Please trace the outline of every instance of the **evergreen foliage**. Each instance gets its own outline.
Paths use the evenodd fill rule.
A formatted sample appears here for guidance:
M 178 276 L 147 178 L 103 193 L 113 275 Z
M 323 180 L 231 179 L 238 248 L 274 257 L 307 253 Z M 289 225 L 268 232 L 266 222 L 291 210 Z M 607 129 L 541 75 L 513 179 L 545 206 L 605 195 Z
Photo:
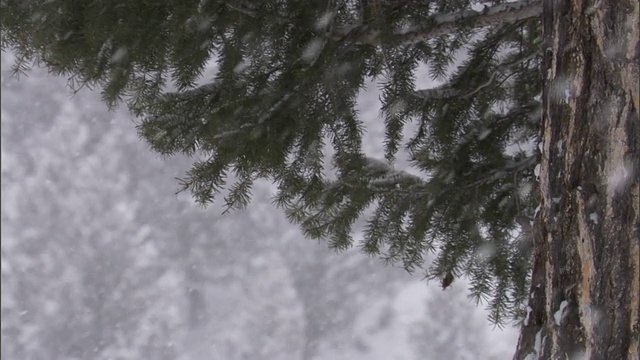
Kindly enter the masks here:
M 367 220 L 360 246 L 363 251 L 403 265 L 409 272 L 422 267 L 430 251 L 437 255 L 426 271 L 427 278 L 469 277 L 471 296 L 488 301 L 492 322 L 520 316 L 527 295 L 531 253 L 518 234 L 517 218 L 532 217 L 536 203 L 531 190 L 535 183 L 535 149 L 540 108 L 541 79 L 539 75 L 540 25 L 536 17 L 476 28 L 465 28 L 466 17 L 456 21 L 457 30 L 420 42 L 398 41 L 397 34 L 411 27 L 427 31 L 441 24 L 444 15 L 482 7 L 468 0 L 318 0 L 314 1 L 128 0 L 2 0 L 1 5 L 2 47 L 17 53 L 16 71 L 24 72 L 31 63 L 47 66 L 52 73 L 69 77 L 73 90 L 85 86 L 101 88 L 105 102 L 113 107 L 123 100 L 141 121 L 138 132 L 161 155 L 188 154 L 199 158 L 180 184 L 205 206 L 222 196 L 230 209 L 244 208 L 250 201 L 252 183 L 259 178 L 271 179 L 279 186 L 274 201 L 309 237 L 327 239 L 331 247 L 341 251 L 354 245 L 354 222 L 364 216 Z M 381 120 L 386 128 L 385 159 L 372 159 L 363 152 L 362 137 L 365 126 L 356 109 L 356 97 L 371 77 L 377 79 L 381 89 Z M 428 89 L 416 89 L 418 67 L 427 65 L 430 78 L 441 85 Z M 408 154 L 415 175 L 393 168 L 397 154 Z M 203 79 L 203 71 L 212 60 L 218 67 L 214 79 Z M 329 148 L 334 174 L 327 174 L 325 160 Z M 416 130 L 405 140 L 408 123 Z

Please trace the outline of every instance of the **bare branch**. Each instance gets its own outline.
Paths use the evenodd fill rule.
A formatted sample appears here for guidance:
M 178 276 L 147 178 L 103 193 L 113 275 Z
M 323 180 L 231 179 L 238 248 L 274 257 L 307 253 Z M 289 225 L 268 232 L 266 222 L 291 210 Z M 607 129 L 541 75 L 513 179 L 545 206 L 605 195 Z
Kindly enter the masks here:
M 395 30 L 391 36 L 391 42 L 398 45 L 415 43 L 424 41 L 448 34 L 467 28 L 477 28 L 515 22 L 540 16 L 542 12 L 542 0 L 520 0 L 515 2 L 504 3 L 488 7 L 481 11 L 477 11 L 469 9 L 450 14 L 438 14 L 433 17 L 434 24 L 427 27 L 419 25 Z M 336 41 L 345 41 L 358 44 L 380 45 L 382 41 L 381 32 L 362 24 L 347 26 L 332 32 L 329 36 Z

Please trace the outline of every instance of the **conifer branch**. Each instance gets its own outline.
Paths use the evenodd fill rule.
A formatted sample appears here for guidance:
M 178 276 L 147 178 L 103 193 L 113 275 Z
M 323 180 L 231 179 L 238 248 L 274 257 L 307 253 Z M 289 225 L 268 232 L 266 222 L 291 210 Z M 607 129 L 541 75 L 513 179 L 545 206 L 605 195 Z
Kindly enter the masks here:
M 460 96 L 461 91 L 455 88 L 450 85 L 440 86 L 435 88 L 418 90 L 414 93 L 419 97 L 426 100 L 439 99 L 439 100 L 452 98 L 455 97 Z M 467 92 L 460 97 L 464 98 L 468 98 L 472 96 L 491 84 L 495 79 L 497 73 L 493 72 L 488 80 L 479 85 L 475 88 Z
M 515 22 L 540 16 L 542 12 L 542 0 L 520 0 L 514 2 L 504 3 L 488 7 L 480 11 L 469 9 L 449 14 L 438 14 L 433 17 L 433 24 L 428 26 L 422 25 L 408 27 L 395 30 L 389 40 L 395 45 L 417 43 L 465 29 L 477 28 Z M 357 44 L 380 45 L 382 41 L 382 33 L 364 24 L 357 24 L 343 27 L 332 32 L 329 36 L 336 41 L 344 41 Z
M 433 88 L 427 89 L 422 89 L 415 91 L 415 95 L 421 98 L 426 100 L 441 99 L 446 99 L 455 97 L 459 95 L 460 90 L 453 88 L 449 83 L 444 85 Z
M 502 169 L 493 171 L 491 172 L 481 179 L 466 186 L 466 188 L 470 188 L 474 187 L 504 178 L 515 172 L 519 172 L 525 170 L 534 166 L 538 162 L 538 158 L 537 153 L 536 155 L 532 155 L 521 160 L 520 161 L 509 164 Z
M 405 171 L 395 169 L 390 165 L 383 161 L 369 157 L 365 157 L 366 164 L 371 178 L 368 183 L 370 191 L 379 192 L 381 189 L 396 188 L 401 184 L 410 185 L 418 185 L 422 186 L 426 185 L 426 180 L 418 176 L 408 173 Z
M 448 99 L 460 96 L 462 95 L 460 90 L 454 86 L 454 83 L 450 83 L 427 89 L 419 89 L 414 92 L 416 96 L 426 100 L 437 100 Z M 461 97 L 465 98 L 470 97 L 489 85 L 495 80 L 498 73 L 506 73 L 509 68 L 515 65 L 534 59 L 539 55 L 536 51 L 529 55 L 512 61 L 505 61 L 497 65 L 494 72 L 492 72 L 489 79 L 485 82 L 479 85 L 474 89 L 469 90 L 465 93 Z

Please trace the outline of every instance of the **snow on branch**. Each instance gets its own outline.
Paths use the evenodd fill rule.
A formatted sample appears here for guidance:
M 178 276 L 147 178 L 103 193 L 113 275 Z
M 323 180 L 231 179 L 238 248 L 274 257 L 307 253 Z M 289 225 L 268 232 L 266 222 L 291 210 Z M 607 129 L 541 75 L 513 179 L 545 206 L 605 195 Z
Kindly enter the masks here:
M 374 158 L 366 157 L 365 159 L 370 176 L 375 178 L 369 181 L 369 184 L 375 187 L 383 186 L 384 187 L 395 186 L 402 183 L 407 184 L 424 184 L 425 180 L 418 176 L 410 174 L 404 171 L 395 169 L 390 165 L 383 161 Z
M 448 14 L 438 14 L 433 17 L 434 24 L 426 28 L 420 25 L 398 29 L 391 35 L 391 42 L 398 45 L 415 43 L 424 41 L 455 32 L 465 28 L 477 28 L 515 22 L 539 16 L 542 12 L 542 0 L 520 0 L 517 1 L 499 4 L 477 11 L 470 9 Z M 329 35 L 333 40 L 349 42 L 359 44 L 380 45 L 382 41 L 380 32 L 362 24 L 348 26 L 335 30 Z
M 460 90 L 454 88 L 447 84 L 447 85 L 436 87 L 435 88 L 418 90 L 414 93 L 419 97 L 426 100 L 441 99 L 449 99 L 460 95 Z M 495 72 L 491 74 L 489 79 L 472 90 L 464 94 L 462 94 L 461 98 L 467 98 L 472 96 L 491 84 L 495 78 L 496 74 Z
M 257 124 L 259 125 L 263 124 L 266 120 L 271 118 L 272 116 L 273 118 L 274 113 L 280 110 L 289 99 L 291 97 L 292 93 L 290 92 L 286 94 L 266 111 L 258 120 Z M 294 89 L 294 91 L 298 89 L 300 87 L 296 86 Z
M 460 90 L 452 88 L 448 83 L 447 85 L 439 86 L 434 88 L 417 90 L 415 94 L 419 97 L 426 100 L 439 99 L 446 99 L 456 97 L 460 92 Z
M 366 189 L 374 193 L 380 194 L 392 192 L 396 192 L 409 193 L 413 195 L 425 192 L 427 181 L 419 176 L 413 175 L 404 171 L 394 169 L 393 166 L 384 161 L 369 157 L 365 157 L 368 181 L 367 182 Z M 356 189 L 354 184 L 349 179 L 341 178 L 330 182 L 329 186 L 324 190 L 329 194 L 337 187 L 344 187 Z
M 189 90 L 185 90 L 178 92 L 170 92 L 166 93 L 161 96 L 161 101 L 166 102 L 180 102 L 185 101 L 192 100 L 199 97 L 216 95 L 219 90 L 219 83 L 211 82 Z

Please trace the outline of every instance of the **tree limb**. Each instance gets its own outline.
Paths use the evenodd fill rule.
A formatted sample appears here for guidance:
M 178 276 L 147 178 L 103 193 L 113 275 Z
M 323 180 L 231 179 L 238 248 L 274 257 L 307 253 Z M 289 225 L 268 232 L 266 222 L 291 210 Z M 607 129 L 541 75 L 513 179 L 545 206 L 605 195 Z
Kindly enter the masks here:
M 238 12 L 253 18 L 257 18 L 258 14 L 255 10 L 251 9 L 246 6 L 242 4 L 232 4 L 228 2 L 225 2 L 225 5 L 230 9 Z
M 439 99 L 439 100 L 457 97 L 468 98 L 492 83 L 495 79 L 497 73 L 506 73 L 510 67 L 524 62 L 530 60 L 534 59 L 538 56 L 538 52 L 533 52 L 525 57 L 510 61 L 506 61 L 496 65 L 495 69 L 491 74 L 489 80 L 481 84 L 474 89 L 469 91 L 461 96 L 461 95 L 461 91 L 454 86 L 456 84 L 447 84 L 427 89 L 419 89 L 414 92 L 414 95 L 420 98 L 427 100 Z
M 450 14 L 438 14 L 433 17 L 433 25 L 427 26 L 421 25 L 408 27 L 395 30 L 391 35 L 390 41 L 394 44 L 399 45 L 410 44 L 424 41 L 455 32 L 463 29 L 476 28 L 514 22 L 539 16 L 542 12 L 542 0 L 520 0 L 515 2 L 504 3 L 488 7 L 481 11 L 477 11 L 469 9 Z M 337 29 L 330 34 L 331 39 L 337 41 L 344 41 L 356 44 L 381 45 L 382 41 L 382 33 L 363 24 L 357 24 Z

